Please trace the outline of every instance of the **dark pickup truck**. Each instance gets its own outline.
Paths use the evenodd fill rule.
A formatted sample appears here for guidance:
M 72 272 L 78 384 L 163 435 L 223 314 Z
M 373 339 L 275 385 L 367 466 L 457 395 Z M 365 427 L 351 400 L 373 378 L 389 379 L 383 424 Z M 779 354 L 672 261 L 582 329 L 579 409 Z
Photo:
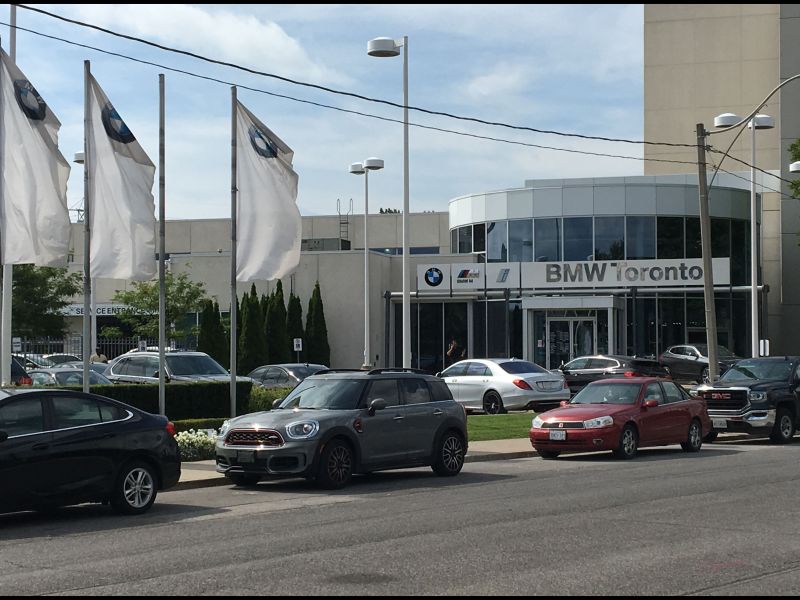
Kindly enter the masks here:
M 768 435 L 774 443 L 788 443 L 792 441 L 800 413 L 800 357 L 786 356 L 748 359 L 740 360 L 730 367 L 716 383 L 700 385 L 697 389 L 697 395 L 705 399 L 709 416 L 712 422 L 712 430 L 705 441 L 713 441 L 719 432 L 738 432 L 756 435 Z

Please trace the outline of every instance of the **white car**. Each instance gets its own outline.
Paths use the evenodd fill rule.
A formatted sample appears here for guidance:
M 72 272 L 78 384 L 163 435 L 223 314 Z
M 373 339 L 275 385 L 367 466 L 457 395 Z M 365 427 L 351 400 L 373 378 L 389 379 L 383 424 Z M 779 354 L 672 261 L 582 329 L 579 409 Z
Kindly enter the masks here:
M 439 374 L 448 385 L 456 401 L 469 411 L 478 410 L 491 414 L 501 413 L 510 410 L 525 410 L 532 409 L 538 412 L 559 406 L 561 401 L 570 399 L 570 391 L 563 376 L 549 371 L 531 362 L 517 359 L 499 358 L 495 359 L 473 359 L 457 362 Z

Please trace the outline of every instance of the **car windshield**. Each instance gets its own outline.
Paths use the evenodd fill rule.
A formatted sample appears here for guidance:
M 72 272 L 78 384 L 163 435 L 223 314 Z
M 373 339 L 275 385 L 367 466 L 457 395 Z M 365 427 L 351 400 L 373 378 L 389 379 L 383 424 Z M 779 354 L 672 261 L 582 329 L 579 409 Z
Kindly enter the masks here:
M 601 384 L 591 384 L 582 389 L 570 402 L 570 404 L 635 404 L 640 391 L 641 385 L 637 383 L 603 383 Z
M 499 366 L 506 372 L 510 374 L 537 373 L 548 373 L 548 371 L 533 363 L 526 361 L 509 361 L 507 362 L 499 363 Z
M 186 356 L 166 356 L 166 362 L 172 375 L 224 375 L 228 372 L 209 356 L 197 355 L 188 355 Z
M 59 385 L 81 385 L 83 382 L 83 372 L 75 370 L 74 372 L 59 372 L 54 374 L 54 375 Z M 90 384 L 111 384 L 112 382 L 102 375 L 90 370 L 89 377 Z
M 788 380 L 792 369 L 792 363 L 784 360 L 754 360 L 743 360 L 736 363 L 725 372 L 720 379 L 720 381 L 734 381 L 750 379 L 763 380 L 772 379 Z
M 734 358 L 737 356 L 734 354 L 724 346 L 718 346 L 718 356 L 722 358 Z M 708 355 L 708 346 L 705 344 L 696 344 L 695 347 L 701 354 L 702 356 L 707 357 Z
M 280 405 L 278 409 L 315 409 L 338 410 L 352 410 L 357 408 L 365 384 L 364 380 L 332 379 L 306 379 L 292 391 Z
M 292 367 L 288 369 L 292 375 L 298 378 L 296 379 L 302 380 L 311 375 L 321 370 L 325 369 L 325 367 L 308 365 L 306 366 Z

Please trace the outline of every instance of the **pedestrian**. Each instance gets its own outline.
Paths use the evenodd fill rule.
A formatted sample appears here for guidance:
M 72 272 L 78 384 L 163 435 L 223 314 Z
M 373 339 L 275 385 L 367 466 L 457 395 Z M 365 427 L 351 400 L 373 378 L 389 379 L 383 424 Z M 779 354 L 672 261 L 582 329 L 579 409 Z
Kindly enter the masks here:
M 108 363 L 108 359 L 102 352 L 100 347 L 96 347 L 95 352 L 89 357 L 90 363 Z

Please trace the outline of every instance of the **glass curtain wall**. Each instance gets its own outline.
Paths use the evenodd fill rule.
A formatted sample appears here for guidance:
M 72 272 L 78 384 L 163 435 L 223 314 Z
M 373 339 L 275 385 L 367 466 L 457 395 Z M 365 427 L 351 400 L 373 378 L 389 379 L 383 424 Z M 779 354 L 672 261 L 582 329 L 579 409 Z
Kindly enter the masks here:
M 488 262 L 508 262 L 508 221 L 498 221 L 487 224 L 487 241 L 486 246 Z
M 626 244 L 627 258 L 637 260 L 654 259 L 656 255 L 656 242 L 655 217 L 649 216 L 628 216 L 626 219 Z
M 594 229 L 595 233 L 595 241 L 594 260 L 620 260 L 625 258 L 625 217 L 595 217 Z
M 508 259 L 511 262 L 529 262 L 533 260 L 533 221 L 530 219 L 514 220 L 508 222 L 508 242 L 509 246 Z
M 536 262 L 561 261 L 561 218 L 540 218 L 534 220 L 534 256 Z
M 564 256 L 564 261 L 582 261 L 593 260 L 593 217 L 573 217 L 573 218 L 563 218 Z

